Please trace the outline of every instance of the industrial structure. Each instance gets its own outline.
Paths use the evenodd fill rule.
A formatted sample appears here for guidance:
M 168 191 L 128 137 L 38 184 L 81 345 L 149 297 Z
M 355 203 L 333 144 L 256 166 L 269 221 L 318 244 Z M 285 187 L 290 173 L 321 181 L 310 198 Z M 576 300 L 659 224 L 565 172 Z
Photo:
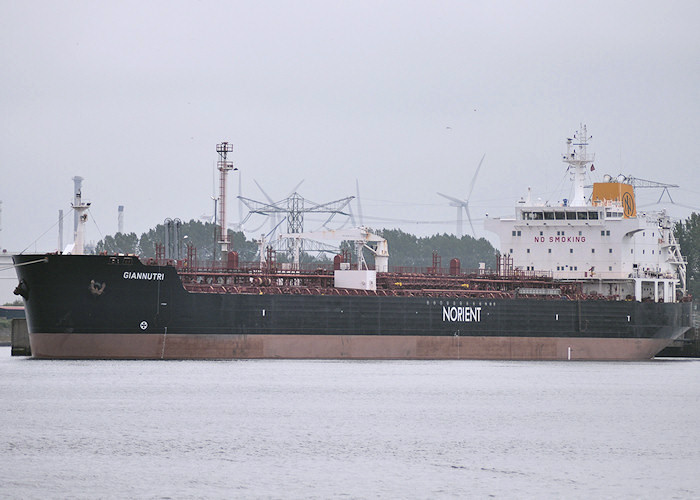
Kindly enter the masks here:
M 233 165 L 232 161 L 227 160 L 227 154 L 233 151 L 233 145 L 227 142 L 223 142 L 216 145 L 216 150 L 219 155 L 219 159 L 217 163 L 217 167 L 220 172 L 220 180 L 218 204 L 219 204 L 219 226 L 220 224 L 219 241 L 222 255 L 228 252 L 230 243 L 226 224 L 226 189 L 228 172 L 232 170 L 237 170 Z
M 74 183 L 74 191 L 73 205 L 79 205 L 79 200 L 80 194 L 82 190 L 82 182 L 84 178 L 80 176 L 74 176 L 72 179 Z M 74 214 L 74 222 L 73 233 L 74 238 L 78 229 L 79 221 L 80 214 L 76 211 Z

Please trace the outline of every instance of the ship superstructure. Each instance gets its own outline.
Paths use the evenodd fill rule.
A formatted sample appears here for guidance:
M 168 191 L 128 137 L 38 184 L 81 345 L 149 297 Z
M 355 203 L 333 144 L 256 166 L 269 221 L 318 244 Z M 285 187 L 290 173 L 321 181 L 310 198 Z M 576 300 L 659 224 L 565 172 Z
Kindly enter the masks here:
M 637 212 L 634 189 L 624 176 L 613 177 L 606 175 L 603 182 L 594 183 L 590 194 L 586 195 L 586 175 L 595 158 L 587 152 L 589 138 L 585 125 L 567 141 L 567 152 L 562 156 L 573 181 L 574 195 L 572 201 L 565 200 L 555 205 L 532 201 L 531 194 L 516 203 L 514 218 L 487 218 L 486 228 L 498 234 L 501 244 L 500 250 L 508 267 L 515 271 L 547 274 L 558 280 L 579 283 L 584 293 L 625 300 L 664 302 L 674 302 L 685 293 L 685 259 L 681 256 L 678 244 L 674 237 L 670 218 L 664 213 Z

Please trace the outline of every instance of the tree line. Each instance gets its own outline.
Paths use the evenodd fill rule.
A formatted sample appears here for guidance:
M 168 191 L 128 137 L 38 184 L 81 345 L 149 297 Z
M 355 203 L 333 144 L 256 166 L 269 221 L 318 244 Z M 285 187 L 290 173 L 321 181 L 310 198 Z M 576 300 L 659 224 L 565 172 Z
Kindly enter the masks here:
M 686 274 L 687 278 L 687 286 L 688 292 L 696 298 L 700 298 L 700 214 L 694 212 L 684 221 L 677 222 L 674 227 L 674 234 L 680 246 L 681 254 L 687 258 Z
M 442 257 L 442 267 L 448 267 L 450 258 L 459 258 L 463 269 L 476 269 L 482 261 L 490 268 L 495 268 L 496 250 L 485 238 L 477 239 L 467 236 L 460 238 L 447 234 L 420 237 L 395 229 L 384 229 L 375 232 L 388 240 L 391 266 L 412 267 L 428 267 L 433 265 L 433 251 Z M 160 224 L 139 236 L 134 233 L 119 233 L 107 236 L 98 242 L 95 248 L 96 253 L 117 254 L 115 253 L 136 254 L 146 258 L 156 258 L 156 244 L 164 244 L 166 230 L 165 225 Z M 220 258 L 215 240 L 215 224 L 194 220 L 181 223 L 180 231 L 182 244 L 195 246 L 198 260 L 212 260 L 216 251 L 216 257 Z M 258 244 L 252 240 L 248 240 L 243 232 L 229 230 L 231 249 L 238 252 L 240 261 L 245 262 L 258 260 Z M 309 264 L 316 262 L 328 263 L 333 257 L 324 255 L 316 256 L 304 253 L 302 257 L 302 263 Z M 340 248 L 354 253 L 354 244 L 343 243 Z M 290 258 L 279 251 L 276 259 L 283 263 Z M 373 262 L 368 251 L 365 256 L 368 262 Z M 186 251 L 183 247 L 182 256 L 186 256 Z

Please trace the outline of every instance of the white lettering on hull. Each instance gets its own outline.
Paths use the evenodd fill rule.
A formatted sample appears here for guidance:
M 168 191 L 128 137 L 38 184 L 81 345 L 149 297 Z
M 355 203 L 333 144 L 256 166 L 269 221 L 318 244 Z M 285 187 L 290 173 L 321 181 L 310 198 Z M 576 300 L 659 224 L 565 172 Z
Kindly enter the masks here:
M 456 322 L 481 322 L 481 307 L 456 306 L 448 307 L 443 305 L 443 321 Z
M 164 280 L 164 273 L 140 272 L 134 272 L 126 271 L 122 274 L 124 279 L 140 280 L 155 281 L 160 281 Z

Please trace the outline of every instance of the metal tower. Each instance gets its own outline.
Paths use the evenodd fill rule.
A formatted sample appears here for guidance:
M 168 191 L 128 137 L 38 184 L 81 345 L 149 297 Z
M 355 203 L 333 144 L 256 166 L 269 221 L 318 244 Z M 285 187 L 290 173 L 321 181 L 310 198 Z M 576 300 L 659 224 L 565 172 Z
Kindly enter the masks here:
M 80 176 L 74 176 L 72 179 L 74 183 L 74 195 L 73 204 L 77 205 L 81 204 L 79 200 L 82 187 L 82 181 L 85 179 Z M 76 210 L 74 213 L 74 227 L 73 234 L 75 234 L 78 228 L 79 220 L 79 215 Z
M 352 196 L 321 204 L 317 204 L 305 199 L 295 191 L 289 197 L 275 203 L 266 203 L 242 197 L 238 197 L 249 209 L 249 213 L 243 221 L 244 223 L 253 214 L 259 214 L 268 216 L 280 214 L 284 214 L 287 221 L 287 234 L 303 233 L 304 213 L 321 213 L 330 214 L 324 225 L 324 226 L 337 214 L 349 216 L 343 210 L 350 202 L 354 198 Z M 293 246 L 290 239 L 288 250 L 291 252 Z
M 219 198 L 218 202 L 219 206 L 219 222 L 220 226 L 219 241 L 221 248 L 222 256 L 229 250 L 229 240 L 226 223 L 226 181 L 228 172 L 232 170 L 239 170 L 233 166 L 233 162 L 227 160 L 227 153 L 233 152 L 233 145 L 225 142 L 216 145 L 216 150 L 219 155 L 219 160 L 217 163 L 217 167 L 220 172 L 220 183 Z
M 74 235 L 74 243 L 70 253 L 76 255 L 80 255 L 84 254 L 85 227 L 87 222 L 88 216 L 87 211 L 90 206 L 90 202 L 83 202 L 82 197 L 80 192 L 77 192 L 75 196 L 75 200 L 72 207 L 78 219 L 78 223 Z

